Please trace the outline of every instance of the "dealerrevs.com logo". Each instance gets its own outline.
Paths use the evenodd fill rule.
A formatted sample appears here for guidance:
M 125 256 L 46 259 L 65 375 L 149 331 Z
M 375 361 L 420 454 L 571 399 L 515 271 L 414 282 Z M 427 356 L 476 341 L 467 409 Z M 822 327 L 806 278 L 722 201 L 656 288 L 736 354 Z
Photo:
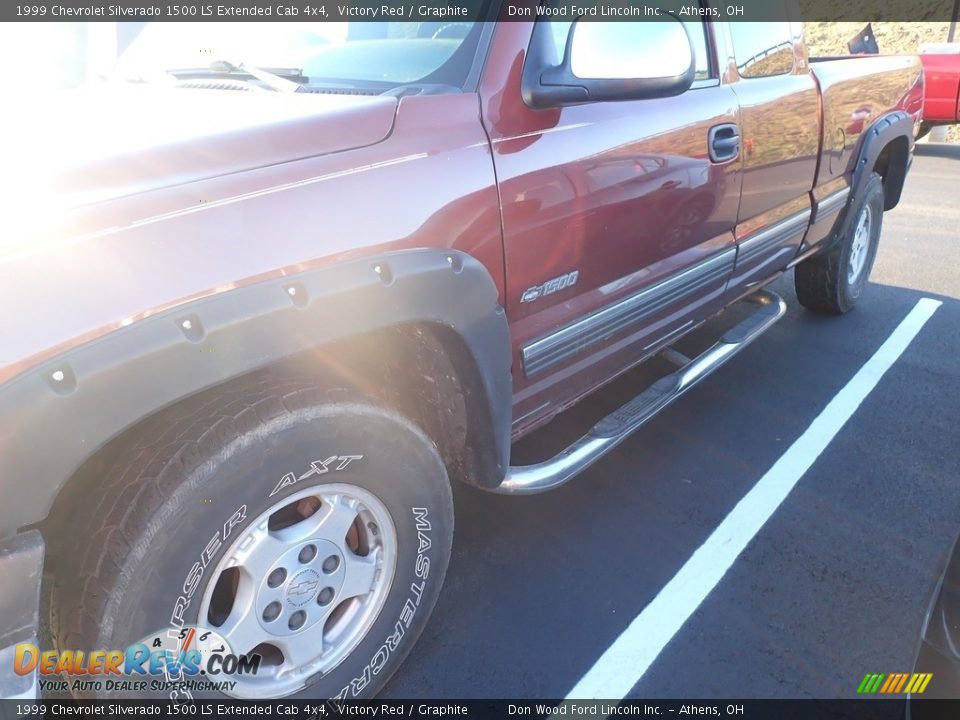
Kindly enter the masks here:
M 13 671 L 20 676 L 39 672 L 41 690 L 60 692 L 139 692 L 178 689 L 231 691 L 236 682 L 219 678 L 236 675 L 257 675 L 262 658 L 259 654 L 240 655 L 234 654 L 225 639 L 213 630 L 189 626 L 176 631 L 163 630 L 123 649 L 42 651 L 34 644 L 22 643 L 15 646 Z

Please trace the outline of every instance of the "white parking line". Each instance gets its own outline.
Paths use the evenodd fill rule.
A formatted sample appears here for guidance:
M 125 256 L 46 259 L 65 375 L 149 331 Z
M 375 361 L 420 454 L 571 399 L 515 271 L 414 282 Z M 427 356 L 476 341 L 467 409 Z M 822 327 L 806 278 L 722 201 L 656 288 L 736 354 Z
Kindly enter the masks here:
M 664 648 L 718 583 L 741 553 L 790 492 L 942 303 L 929 298 L 922 298 L 884 343 L 772 467 L 740 501 L 703 544 L 614 642 L 568 694 L 566 699 L 623 699 L 642 677 Z

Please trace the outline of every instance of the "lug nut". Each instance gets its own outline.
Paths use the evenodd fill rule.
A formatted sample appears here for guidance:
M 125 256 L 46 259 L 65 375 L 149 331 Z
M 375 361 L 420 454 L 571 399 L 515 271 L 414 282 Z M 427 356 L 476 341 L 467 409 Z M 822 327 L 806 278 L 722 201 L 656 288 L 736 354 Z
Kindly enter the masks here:
M 275 601 L 266 606 L 263 612 L 263 619 L 267 622 L 271 622 L 277 619 L 281 612 L 281 606 L 279 602 Z
M 318 603 L 323 606 L 328 605 L 333 599 L 335 592 L 332 587 L 324 587 L 320 592 L 317 599 Z
M 339 564 L 339 559 L 336 555 L 331 555 L 324 560 L 322 566 L 323 571 L 328 574 L 332 573 L 338 568 Z
M 298 556 L 300 563 L 305 564 L 311 562 L 316 557 L 317 551 L 316 547 L 313 545 L 308 545 L 302 548 Z
M 270 588 L 275 588 L 282 584 L 286 580 L 287 573 L 284 568 L 277 568 L 268 575 L 267 583 Z
M 288 622 L 288 627 L 292 630 L 296 630 L 302 627 L 306 619 L 306 612 L 299 610 L 292 614 Z

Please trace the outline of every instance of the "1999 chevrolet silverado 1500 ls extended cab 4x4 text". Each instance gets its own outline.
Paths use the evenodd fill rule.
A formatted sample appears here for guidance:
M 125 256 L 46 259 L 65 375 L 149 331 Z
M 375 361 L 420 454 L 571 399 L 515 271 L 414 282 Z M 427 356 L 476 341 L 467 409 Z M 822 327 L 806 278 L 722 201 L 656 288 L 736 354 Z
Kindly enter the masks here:
M 36 672 L 55 666 L 24 646 L 109 652 L 158 636 L 209 639 L 260 658 L 259 671 L 233 677 L 237 697 L 355 697 L 375 694 L 403 660 L 426 623 L 447 570 L 453 530 L 452 480 L 508 495 L 534 493 L 559 486 L 606 452 L 779 319 L 785 304 L 764 286 L 795 266 L 798 300 L 815 311 L 844 314 L 858 300 L 875 258 L 883 213 L 897 205 L 911 157 L 923 92 L 918 59 L 880 56 L 810 63 L 799 24 L 665 20 L 656 22 L 357 23 L 335 38 L 279 22 L 252 35 L 244 24 L 149 25 L 121 59 L 117 74 L 138 80 L 30 99 L 5 121 L 3 238 L 0 247 L 0 578 L 0 665 L 6 695 L 35 693 Z M 753 310 L 694 359 L 667 353 L 678 366 L 557 456 L 529 466 L 511 466 L 510 443 L 741 299 Z M 253 42 L 248 57 L 211 58 L 210 48 L 241 46 Z M 185 57 L 192 48 L 206 48 L 203 63 Z

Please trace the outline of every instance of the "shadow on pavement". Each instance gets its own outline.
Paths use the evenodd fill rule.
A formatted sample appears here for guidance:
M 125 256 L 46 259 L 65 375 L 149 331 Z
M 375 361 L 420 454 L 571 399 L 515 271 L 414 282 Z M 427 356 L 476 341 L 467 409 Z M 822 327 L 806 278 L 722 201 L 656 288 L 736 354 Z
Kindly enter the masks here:
M 957 526 L 956 477 L 960 446 L 944 441 L 957 420 L 953 399 L 960 389 L 951 369 L 960 344 L 959 301 L 929 293 L 871 282 L 857 310 L 841 318 L 816 315 L 799 308 L 789 276 L 773 284 L 788 303 L 788 315 L 748 349 L 567 486 L 536 497 L 504 498 L 455 483 L 456 529 L 451 567 L 434 616 L 405 665 L 385 689 L 384 697 L 549 697 L 566 693 L 887 338 L 921 296 L 940 298 L 945 304 L 870 400 L 867 409 L 849 423 L 760 536 L 751 557 L 734 567 L 735 580 L 724 581 L 702 612 L 725 620 L 712 630 L 701 622 L 679 634 L 642 690 L 660 696 L 726 697 L 729 692 L 768 697 L 808 694 L 841 697 L 869 657 L 887 657 L 896 666 L 910 667 L 919 628 Z M 643 388 L 663 369 L 642 365 L 628 372 L 514 446 L 513 462 L 534 462 L 550 456 Z M 692 344 L 713 342 L 725 323 L 723 316 L 704 325 Z M 714 662 L 707 677 L 696 667 L 701 649 L 712 659 L 737 657 L 737 662 Z M 836 628 L 849 628 L 859 642 L 850 644 Z M 827 662 L 838 669 L 823 674 Z M 770 647 L 791 649 L 772 654 Z
M 919 156 L 924 156 L 960 159 L 960 144 L 937 143 L 929 144 L 918 143 L 915 147 L 915 154 Z

